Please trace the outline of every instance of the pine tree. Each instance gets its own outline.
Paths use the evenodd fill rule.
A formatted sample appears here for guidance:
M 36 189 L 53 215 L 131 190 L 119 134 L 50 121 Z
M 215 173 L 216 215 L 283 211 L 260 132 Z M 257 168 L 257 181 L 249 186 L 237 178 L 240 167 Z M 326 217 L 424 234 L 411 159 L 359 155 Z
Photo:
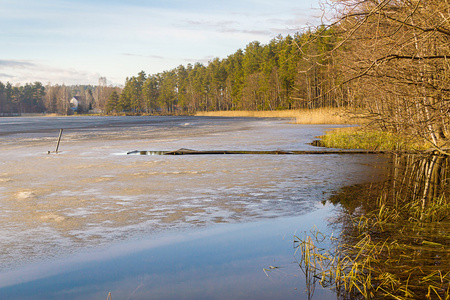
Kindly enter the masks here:
M 119 97 L 119 96 L 115 90 L 109 95 L 106 108 L 106 112 L 109 114 L 110 113 L 116 112 L 118 111 Z

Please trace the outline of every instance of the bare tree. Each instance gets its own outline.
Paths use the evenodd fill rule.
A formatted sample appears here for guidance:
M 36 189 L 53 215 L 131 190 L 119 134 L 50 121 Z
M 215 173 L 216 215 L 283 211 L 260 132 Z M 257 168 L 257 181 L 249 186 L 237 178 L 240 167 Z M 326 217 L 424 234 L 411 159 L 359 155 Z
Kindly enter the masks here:
M 328 3 L 328 15 L 333 14 L 336 20 L 333 24 L 317 32 L 316 40 L 331 27 L 338 37 L 337 45 L 326 54 L 333 55 L 339 62 L 339 67 L 336 72 L 336 79 L 342 91 L 347 89 L 348 101 L 364 111 L 374 124 L 385 130 L 402 133 L 427 140 L 435 148 L 443 152 L 449 136 L 450 88 L 450 0 L 339 0 Z

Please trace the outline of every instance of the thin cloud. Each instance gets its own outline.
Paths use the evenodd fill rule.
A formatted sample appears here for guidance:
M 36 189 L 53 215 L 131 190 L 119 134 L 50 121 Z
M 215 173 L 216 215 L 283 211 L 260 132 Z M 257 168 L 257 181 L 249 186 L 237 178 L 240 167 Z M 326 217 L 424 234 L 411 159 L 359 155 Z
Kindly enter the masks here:
M 34 63 L 26 62 L 28 61 L 14 60 L 0 60 L 0 65 L 1 67 L 14 68 L 23 68 L 34 67 L 35 65 Z
M 238 22 L 234 21 L 219 21 L 199 20 L 188 20 L 187 19 L 186 24 L 190 25 L 199 26 L 204 26 L 216 28 L 221 28 L 227 26 L 239 24 Z
M 16 83 L 25 83 L 38 81 L 44 83 L 52 82 L 54 83 L 77 84 L 87 84 L 98 81 L 98 78 L 102 76 L 99 73 L 79 70 L 72 68 L 60 68 L 42 64 L 38 64 L 30 62 L 11 60 L 0 60 L 0 67 L 11 70 L 15 74 L 0 73 L 0 78 L 13 81 Z
M 215 58 L 217 57 L 215 56 L 205 56 L 205 57 L 197 59 L 185 58 L 184 61 L 188 63 L 200 63 L 205 65 L 207 64 Z
M 0 78 L 14 78 L 14 76 L 7 74 L 4 73 L 0 73 Z
M 267 35 L 272 36 L 273 34 L 273 32 L 266 30 L 246 30 L 231 28 L 226 29 L 220 30 L 220 32 L 225 33 L 240 33 L 252 35 L 262 35 L 266 36 Z
M 166 58 L 165 57 L 156 55 L 147 55 L 137 54 L 127 53 L 123 53 L 120 55 L 127 56 L 136 57 L 140 57 L 156 59 L 162 60 Z
M 274 33 L 268 30 L 257 29 L 248 27 L 241 23 L 236 21 L 221 21 L 199 20 L 189 20 L 184 23 L 188 26 L 193 27 L 197 29 L 203 30 L 205 32 L 211 32 L 211 31 L 219 33 L 234 34 L 240 34 L 249 35 L 253 37 L 248 39 L 250 40 L 255 39 L 255 36 L 272 36 Z

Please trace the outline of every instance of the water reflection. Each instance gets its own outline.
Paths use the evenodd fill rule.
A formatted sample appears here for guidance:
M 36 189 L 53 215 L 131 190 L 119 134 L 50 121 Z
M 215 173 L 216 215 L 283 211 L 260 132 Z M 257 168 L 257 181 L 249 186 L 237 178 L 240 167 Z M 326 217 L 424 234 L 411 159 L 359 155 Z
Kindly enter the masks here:
M 298 231 L 308 227 L 314 223 L 322 230 L 326 230 L 326 218 L 332 214 L 334 209 L 330 204 L 317 211 L 300 216 L 241 224 L 222 224 L 199 230 L 192 230 L 155 236 L 151 239 L 122 243 L 105 249 L 83 253 L 63 259 L 41 263 L 6 273 L 0 274 L 0 294 L 6 299 L 104 299 L 110 291 L 114 299 L 286 299 L 305 299 L 305 287 L 303 278 L 299 276 L 296 264 L 293 262 L 291 237 Z M 321 299 L 335 299 L 333 292 L 319 287 L 315 293 Z M 271 265 L 279 267 L 276 272 L 269 273 L 269 279 L 263 271 L 269 261 Z
M 413 202 L 418 202 L 423 214 L 425 209 L 431 205 L 434 199 L 448 196 L 449 188 L 448 181 L 450 170 L 448 167 L 449 160 L 447 156 L 431 154 L 429 155 L 408 155 L 395 157 L 394 162 L 394 171 L 393 178 L 395 185 L 393 188 L 397 196 L 409 199 Z
M 445 299 L 449 298 L 450 282 L 450 207 L 448 177 L 448 157 L 434 155 L 422 156 L 414 156 L 394 157 L 391 172 L 391 180 L 376 184 L 361 184 L 345 188 L 329 200 L 333 203 L 339 204 L 342 209 L 341 216 L 334 221 L 333 226 L 343 231 L 332 247 L 321 247 L 321 242 L 308 236 L 299 239 L 299 243 L 307 244 L 309 251 L 303 250 L 300 255 L 300 267 L 315 270 L 317 281 L 311 282 L 312 286 L 320 281 L 322 285 L 333 288 L 341 299 L 393 298 L 400 299 L 423 299 L 428 298 Z

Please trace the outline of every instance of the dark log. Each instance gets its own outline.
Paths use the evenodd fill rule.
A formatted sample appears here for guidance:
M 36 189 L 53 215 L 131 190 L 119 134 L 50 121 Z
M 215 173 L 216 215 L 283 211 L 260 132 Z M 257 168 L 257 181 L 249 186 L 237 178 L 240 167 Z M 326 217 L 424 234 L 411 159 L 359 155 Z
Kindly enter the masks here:
M 337 150 L 333 149 L 325 150 L 310 150 L 296 151 L 274 150 L 266 150 L 268 151 L 260 150 L 198 150 L 194 150 L 181 148 L 177 150 L 171 151 L 133 151 L 126 153 L 129 154 L 152 155 L 218 155 L 231 154 L 270 155 L 293 155 L 326 154 L 384 154 L 390 152 L 384 151 L 362 150 Z

